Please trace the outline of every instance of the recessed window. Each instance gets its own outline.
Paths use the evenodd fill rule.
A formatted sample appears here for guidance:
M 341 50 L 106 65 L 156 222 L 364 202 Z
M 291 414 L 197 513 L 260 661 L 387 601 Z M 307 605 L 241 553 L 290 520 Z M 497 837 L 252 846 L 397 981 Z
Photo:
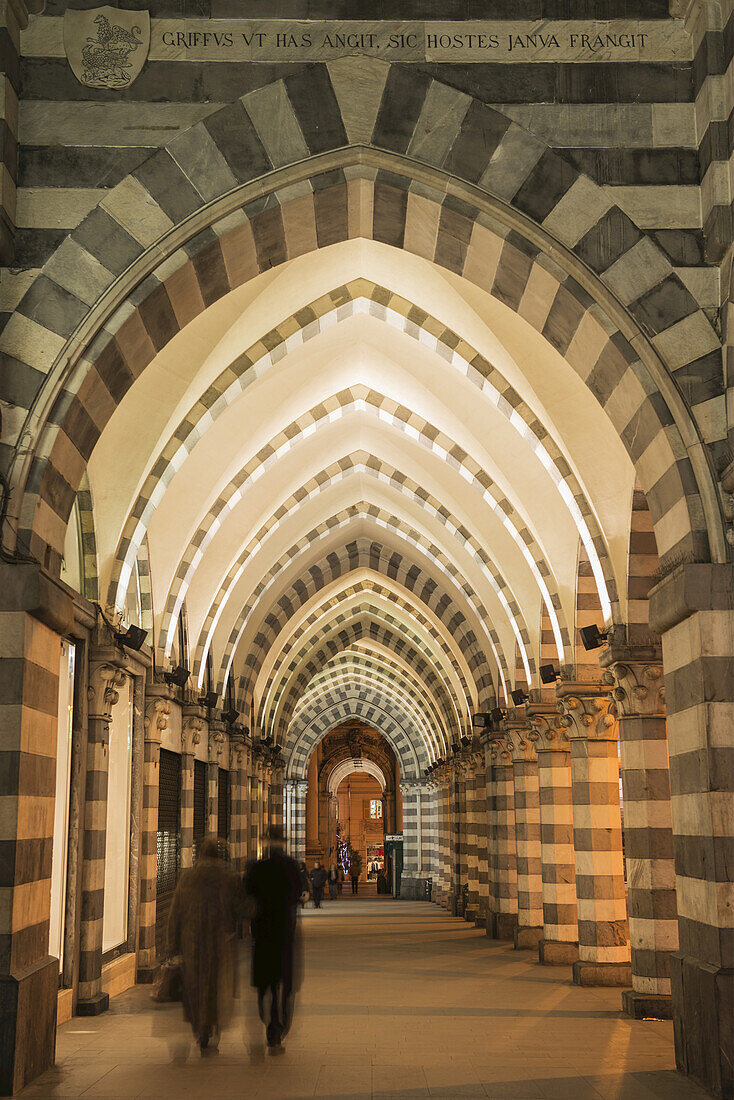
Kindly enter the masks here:
M 375 800 L 370 800 L 369 807 L 369 815 L 371 819 L 382 819 L 382 804 L 381 800 L 373 799 Z

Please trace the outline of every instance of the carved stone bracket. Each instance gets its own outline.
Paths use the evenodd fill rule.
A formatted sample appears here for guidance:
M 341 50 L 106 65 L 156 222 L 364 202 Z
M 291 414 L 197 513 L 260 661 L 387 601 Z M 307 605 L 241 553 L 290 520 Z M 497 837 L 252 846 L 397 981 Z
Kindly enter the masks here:
M 202 735 L 206 729 L 206 722 L 201 716 L 194 714 L 184 716 L 182 725 L 181 742 L 181 748 L 182 754 L 192 755 L 195 751 L 195 746 L 200 743 Z
M 167 730 L 168 718 L 172 710 L 171 699 L 164 696 L 156 696 L 146 699 L 145 706 L 144 728 L 146 741 L 160 744 L 163 731 Z
M 224 749 L 226 737 L 225 733 L 223 729 L 214 727 L 209 730 L 208 754 L 209 763 L 214 765 L 218 763 Z
M 568 731 L 562 716 L 552 703 L 531 703 L 527 708 L 528 720 L 532 726 L 537 738 L 536 747 L 538 751 L 568 751 L 569 745 Z
M 108 738 L 112 709 L 119 699 L 119 689 L 124 683 L 126 679 L 126 671 L 118 665 L 105 661 L 91 663 L 87 693 L 88 703 L 88 717 L 91 723 L 95 721 L 101 723 L 100 733 L 105 742 Z
M 618 724 L 611 692 L 608 687 L 601 682 L 585 682 L 562 680 L 556 686 L 558 709 L 570 740 L 578 739 L 606 741 L 618 739 Z
M 600 661 L 604 669 L 601 681 L 611 687 L 617 710 L 620 718 L 634 717 L 661 718 L 665 717 L 665 695 L 661 648 L 657 646 L 615 646 L 604 651 Z

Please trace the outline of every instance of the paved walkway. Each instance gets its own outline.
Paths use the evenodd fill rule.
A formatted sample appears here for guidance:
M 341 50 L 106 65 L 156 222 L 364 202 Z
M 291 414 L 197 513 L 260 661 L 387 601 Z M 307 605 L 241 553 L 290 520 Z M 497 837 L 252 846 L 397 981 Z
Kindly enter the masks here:
M 632 1022 L 619 1015 L 620 991 L 573 987 L 567 969 L 540 968 L 531 952 L 517 952 L 427 903 L 344 899 L 303 915 L 308 970 L 284 1057 L 250 1057 L 238 1028 L 223 1037 L 220 1053 L 203 1059 L 192 1049 L 185 1064 L 171 1063 L 171 1043 L 181 1035 L 180 1006 L 151 1006 L 149 991 L 141 986 L 113 1000 L 109 1013 L 95 1019 L 75 1018 L 59 1030 L 58 1066 L 23 1092 L 22 1097 L 171 1098 L 346 1098 L 491 1097 L 500 1100 L 703 1100 L 708 1096 L 673 1071 L 672 1025 L 662 1022 Z

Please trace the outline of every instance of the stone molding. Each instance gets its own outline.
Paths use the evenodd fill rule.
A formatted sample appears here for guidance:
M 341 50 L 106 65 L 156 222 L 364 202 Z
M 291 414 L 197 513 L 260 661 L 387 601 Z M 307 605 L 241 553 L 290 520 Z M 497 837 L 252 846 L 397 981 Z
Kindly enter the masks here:
M 119 689 L 124 683 L 127 677 L 125 670 L 120 665 L 104 660 L 98 662 L 90 661 L 89 680 L 87 691 L 89 721 L 99 721 L 102 726 L 101 733 L 102 739 L 107 740 L 109 735 L 109 727 L 112 709 L 119 699 Z
M 209 730 L 208 747 L 208 761 L 210 765 L 218 764 L 224 748 L 226 737 L 225 729 L 217 723 L 212 723 Z
M 536 736 L 536 751 L 546 751 L 567 752 L 569 748 L 568 730 L 556 706 L 551 703 L 538 702 L 529 704 L 526 710 L 527 716 Z
M 145 741 L 160 745 L 163 733 L 168 727 L 168 718 L 172 711 L 172 697 L 168 685 L 152 685 L 147 685 L 144 716 L 144 731 Z
M 610 689 L 601 682 L 585 682 L 562 680 L 557 683 L 556 691 L 559 711 L 570 740 L 591 740 L 606 741 L 618 739 L 618 725 Z
M 610 686 L 619 718 L 635 717 L 648 718 L 664 718 L 666 713 L 661 646 L 620 646 L 612 645 L 602 652 L 600 662 L 603 668 L 602 682 Z
M 649 593 L 649 621 L 651 629 L 659 634 L 663 634 L 694 614 L 707 611 L 734 611 L 734 586 L 732 582 L 732 563 L 687 563 L 681 565 L 652 588 Z
M 200 743 L 202 734 L 206 731 L 207 725 L 205 719 L 198 713 L 189 714 L 185 707 L 183 716 L 181 738 L 181 749 L 182 755 L 193 755 L 195 751 L 195 746 Z

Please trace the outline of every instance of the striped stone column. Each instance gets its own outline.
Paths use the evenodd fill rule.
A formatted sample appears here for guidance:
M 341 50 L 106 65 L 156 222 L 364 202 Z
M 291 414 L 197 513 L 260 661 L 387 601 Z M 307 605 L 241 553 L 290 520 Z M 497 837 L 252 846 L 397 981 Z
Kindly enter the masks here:
M 514 774 L 511 748 L 503 734 L 492 732 L 492 737 L 496 759 L 494 765 L 494 805 L 496 869 L 496 907 L 492 921 L 492 936 L 497 939 L 513 941 L 518 922 L 518 895 L 514 799 Z
M 194 858 L 194 770 L 195 750 L 202 738 L 208 739 L 208 731 L 203 708 L 187 705 L 183 709 L 181 743 L 180 853 L 181 870 L 192 867 Z
M 258 859 L 260 854 L 258 846 L 260 805 L 259 800 L 259 762 L 257 750 L 253 748 L 250 765 L 249 784 L 249 857 L 252 861 Z
M 140 862 L 140 888 L 138 918 L 137 982 L 151 982 L 157 968 L 156 933 L 158 804 L 159 798 L 159 774 L 161 739 L 171 713 L 171 691 L 168 684 L 147 684 L 145 706 L 142 808 Z
M 437 785 L 432 778 L 424 784 L 423 804 L 424 836 L 423 871 L 426 877 L 431 877 L 434 900 L 438 879 L 437 831 L 438 827 L 437 816 L 438 812 L 437 801 Z
M 2 130 L 0 169 L 0 264 L 10 268 L 13 262 L 16 225 L 18 162 L 18 138 L 20 67 L 20 31 L 26 27 L 28 22 L 28 6 L 21 0 L 7 0 L 0 8 L 0 32 L 3 38 L 0 111 Z
M 484 747 L 478 744 L 473 754 L 474 770 L 474 827 L 476 847 L 476 864 L 477 890 L 475 924 L 479 927 L 486 928 L 486 922 L 488 906 L 488 845 L 487 822 L 487 778 Z
M 216 838 L 218 832 L 218 807 L 219 769 L 225 745 L 226 734 L 223 724 L 213 718 L 209 725 L 207 781 L 207 834 Z
M 111 711 L 119 697 L 119 689 L 126 680 L 126 672 L 114 664 L 111 650 L 102 661 L 91 652 L 88 691 L 88 735 L 83 853 L 81 876 L 81 908 L 79 974 L 77 1014 L 82 1015 L 96 1015 L 107 1009 L 109 1002 L 108 994 L 102 992 L 102 957 L 109 745 Z
M 420 784 L 414 780 L 405 780 L 400 783 L 403 809 L 403 869 L 401 881 L 401 896 L 415 899 L 418 895 L 418 878 L 420 866 L 420 847 L 419 824 L 420 800 Z
M 474 924 L 478 915 L 478 900 L 479 894 L 478 863 L 477 812 L 476 805 L 477 789 L 476 764 L 473 753 L 467 753 L 464 759 L 465 801 L 465 835 L 467 898 L 464 919 Z
M 452 861 L 452 915 L 459 915 L 463 910 L 463 889 L 466 882 L 466 770 L 463 761 L 457 756 L 452 762 L 452 785 L 451 789 L 452 807 L 452 830 L 451 839 Z
M 538 763 L 535 745 L 535 734 L 523 718 L 511 714 L 504 723 L 507 742 L 512 754 L 512 768 L 513 772 L 517 897 L 517 925 L 514 932 L 515 949 L 530 948 L 535 949 L 543 937 L 543 917 Z
M 444 908 L 448 908 L 451 889 L 451 863 L 449 847 L 450 817 L 449 799 L 450 783 L 450 770 L 444 763 L 435 773 L 437 784 L 437 804 L 439 867 L 439 888 L 436 898 L 437 903 Z
M 636 1018 L 672 1018 L 670 956 L 678 947 L 678 934 L 669 768 L 661 649 L 657 646 L 629 646 L 614 644 L 602 650 L 601 663 L 606 670 L 603 679 L 612 686 L 619 723 L 623 793 L 624 832 L 633 988 L 622 993 L 623 1012 Z
M 714 1095 L 734 1097 L 734 1027 L 731 1020 L 734 997 L 734 759 L 732 720 L 734 709 L 734 583 L 731 564 L 683 564 L 669 574 L 650 592 L 650 625 L 662 638 L 676 879 L 679 948 L 671 954 L 671 990 L 673 1002 L 677 1067 L 700 1078 Z
M 244 834 L 243 823 L 246 804 L 244 785 L 246 778 L 245 745 L 242 736 L 231 736 L 230 741 L 230 858 L 233 868 L 240 873 L 244 870 L 245 858 L 243 851 Z
M 576 891 L 570 746 L 566 727 L 554 704 L 540 702 L 527 704 L 526 714 L 537 735 L 536 747 L 538 762 L 543 914 L 543 938 L 539 944 L 539 962 L 548 965 L 573 965 L 579 958 Z
M 281 760 L 277 760 L 273 764 L 271 772 L 270 789 L 270 825 L 283 829 L 284 820 L 283 815 L 283 806 L 284 792 L 283 788 L 284 778 L 284 767 Z
M 630 952 L 623 862 L 619 780 L 618 727 L 609 690 L 601 683 L 561 680 L 555 688 L 570 740 L 577 905 L 578 913 L 579 957 L 573 968 L 574 983 L 582 985 L 626 986 L 631 984 Z
M 497 837 L 495 769 L 496 757 L 496 746 L 486 731 L 482 735 L 481 743 L 484 751 L 485 771 L 485 791 L 487 879 L 485 895 L 485 929 L 488 935 L 494 935 L 498 905 L 498 893 L 496 855 Z M 482 904 L 482 884 L 480 878 L 480 909 Z
M 3 901 L 0 907 L 0 995 L 2 999 L 2 1039 L 0 1043 L 0 1094 L 13 1095 L 54 1064 L 59 961 L 49 955 L 50 884 L 54 838 L 54 807 L 61 636 L 71 629 L 74 611 L 71 597 L 36 566 L 0 563 L 0 712 L 2 735 L 2 766 L 0 770 L 0 845 L 3 855 L 0 877 Z M 74 752 L 83 738 L 81 715 L 84 704 L 82 691 L 82 706 L 75 715 Z M 8 899 L 17 891 L 24 903 L 13 906 Z M 78 673 L 82 675 L 83 659 L 79 661 Z
M 299 861 L 305 860 L 306 842 L 306 799 L 308 788 L 308 783 L 304 778 L 292 782 L 292 803 L 290 847 L 290 851 L 293 858 Z

